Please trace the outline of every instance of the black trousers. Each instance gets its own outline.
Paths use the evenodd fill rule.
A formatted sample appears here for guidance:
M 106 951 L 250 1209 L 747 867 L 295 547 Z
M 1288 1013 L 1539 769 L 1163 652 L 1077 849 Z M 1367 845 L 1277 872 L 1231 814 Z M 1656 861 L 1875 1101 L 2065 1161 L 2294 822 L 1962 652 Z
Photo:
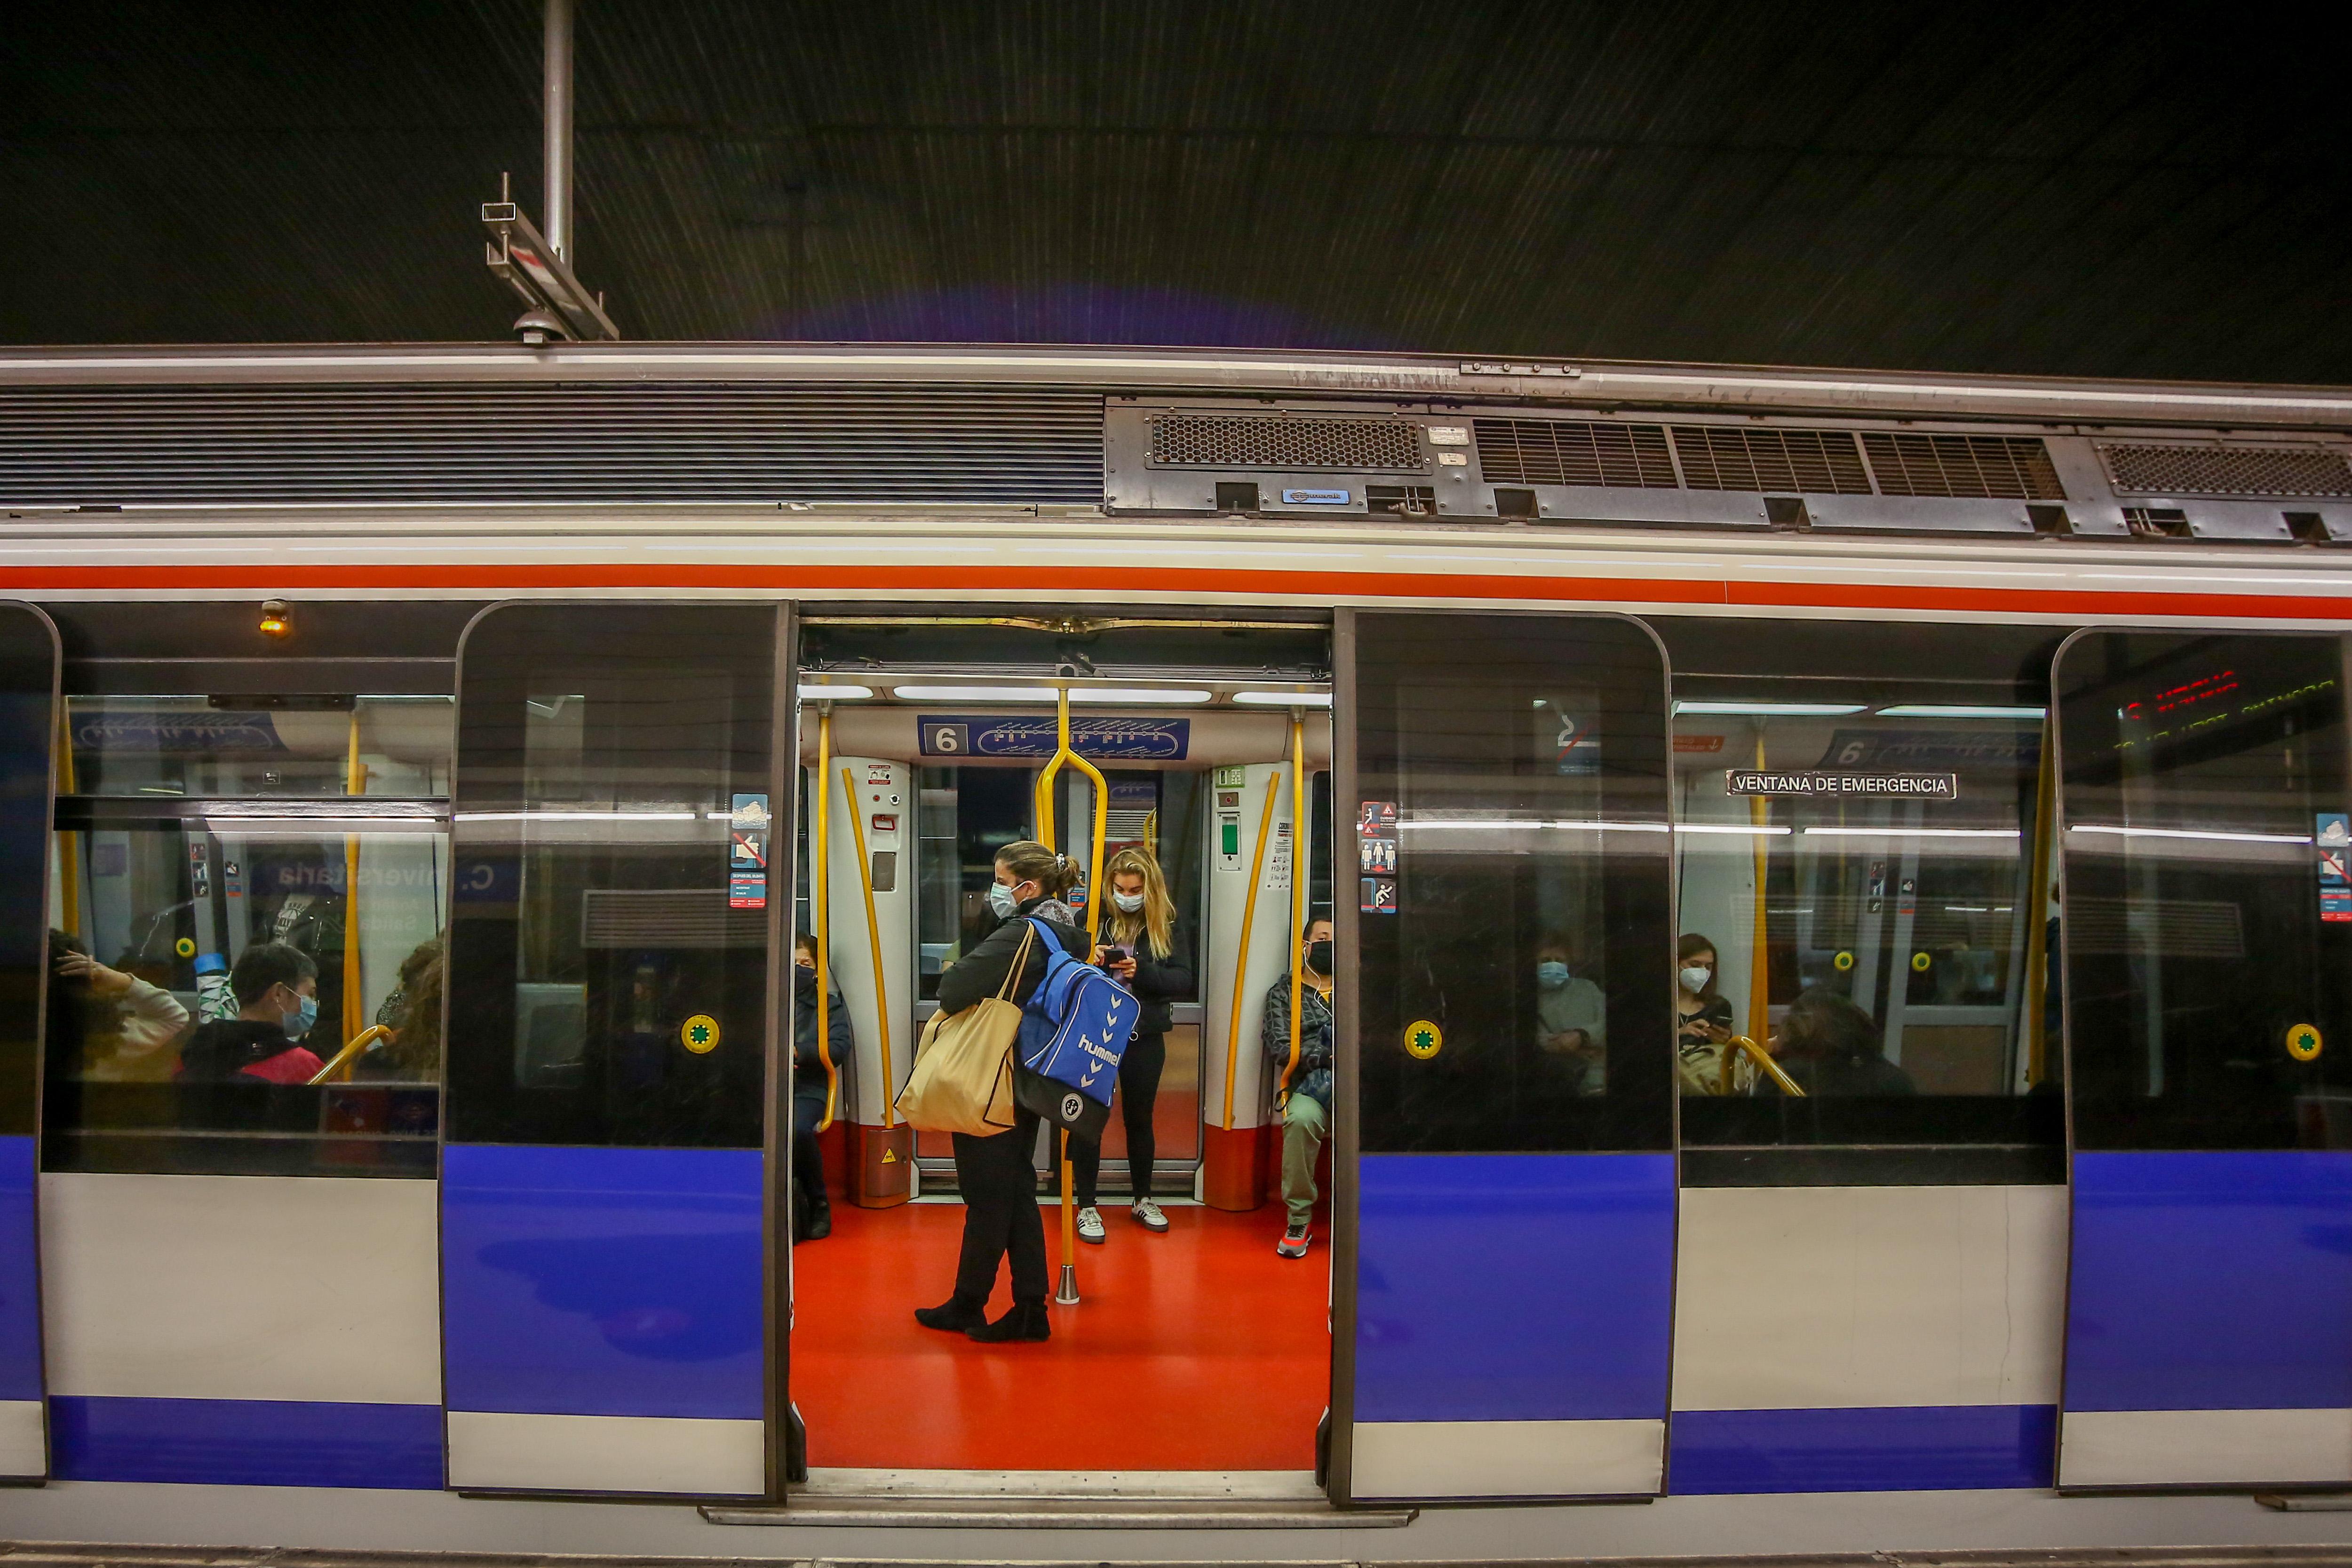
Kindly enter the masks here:
M 1044 1301 L 1048 1292 L 1045 1231 L 1037 1200 L 1036 1172 L 1033 1160 L 1040 1119 L 1023 1110 L 1011 1131 L 985 1137 L 959 1133 L 952 1136 L 953 1157 L 966 1212 L 955 1289 L 958 1299 L 982 1304 L 993 1289 L 1001 1258 L 1010 1258 L 1013 1296 L 1016 1301 Z
M 793 1140 L 792 1155 L 794 1182 L 806 1195 L 814 1212 L 829 1209 L 821 1153 L 815 1129 L 822 1120 L 827 1096 L 821 1079 L 812 1093 L 806 1087 L 796 1088 L 793 1099 Z
M 1135 1036 L 1121 1059 L 1118 1075 L 1118 1095 L 1127 1138 L 1126 1152 L 1133 1196 L 1149 1196 L 1156 1152 L 1153 1118 L 1156 1097 L 1167 1058 L 1163 1034 Z M 1100 1151 L 1099 1143 L 1074 1139 L 1071 1151 L 1075 1199 L 1077 1206 L 1097 1206 Z

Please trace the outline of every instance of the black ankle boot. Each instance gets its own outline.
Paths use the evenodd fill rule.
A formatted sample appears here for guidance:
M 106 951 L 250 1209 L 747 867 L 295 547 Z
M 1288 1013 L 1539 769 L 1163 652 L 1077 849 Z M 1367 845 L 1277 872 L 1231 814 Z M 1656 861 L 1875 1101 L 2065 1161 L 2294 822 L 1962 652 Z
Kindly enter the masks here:
M 1051 1328 L 1045 1302 L 1039 1300 L 1016 1300 L 1007 1312 L 995 1321 L 967 1330 L 968 1337 L 979 1342 L 1043 1342 L 1051 1338 Z
M 812 1207 L 803 1239 L 811 1240 L 823 1239 L 830 1236 L 832 1229 L 832 1224 L 829 1203 L 820 1200 Z
M 936 1307 L 916 1309 L 914 1315 L 919 1324 L 927 1328 L 945 1331 L 976 1331 L 987 1328 L 983 1301 L 975 1301 L 959 1295 Z

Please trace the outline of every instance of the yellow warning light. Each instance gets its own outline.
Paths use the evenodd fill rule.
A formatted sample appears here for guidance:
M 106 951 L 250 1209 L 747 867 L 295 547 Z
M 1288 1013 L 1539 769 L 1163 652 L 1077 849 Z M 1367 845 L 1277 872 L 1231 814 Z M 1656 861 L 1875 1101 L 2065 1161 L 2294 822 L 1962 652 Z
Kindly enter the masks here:
M 2316 1059 L 2322 1052 L 2324 1042 L 2321 1033 L 2314 1025 L 2298 1023 L 2286 1032 L 2285 1042 L 2288 1054 L 2296 1060 L 2306 1062 Z
M 1852 951 L 1841 951 L 1836 952 L 1832 960 L 1833 967 L 1841 973 L 1850 971 L 1854 965 L 1855 956 Z
M 193 939 L 183 936 L 174 942 L 174 951 L 180 958 L 193 958 L 196 952 L 196 945 Z
M 1932 956 L 1927 951 L 1915 952 L 1910 961 L 1910 966 L 1916 972 L 1924 973 L 1931 968 L 1933 961 Z
M 290 635 L 292 625 L 290 606 L 284 601 L 273 599 L 263 603 L 257 629 L 263 636 L 275 639 L 281 639 Z
M 1429 1020 L 1417 1020 L 1408 1025 L 1404 1032 L 1403 1042 L 1408 1054 L 1417 1059 L 1427 1060 L 1438 1054 L 1443 1046 L 1443 1035 L 1438 1026 Z
M 698 1014 L 687 1019 L 680 1028 L 680 1042 L 685 1048 L 695 1054 L 708 1054 L 717 1047 L 720 1040 L 720 1028 L 716 1019 L 709 1016 Z

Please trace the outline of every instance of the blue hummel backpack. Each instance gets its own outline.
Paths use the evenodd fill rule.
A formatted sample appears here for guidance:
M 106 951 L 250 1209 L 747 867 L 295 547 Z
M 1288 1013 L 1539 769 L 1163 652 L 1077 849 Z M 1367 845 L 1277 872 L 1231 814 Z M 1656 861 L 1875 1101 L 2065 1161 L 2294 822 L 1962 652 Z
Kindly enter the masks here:
M 1117 1081 L 1118 1067 L 1140 1012 L 1138 999 L 1101 969 L 1069 953 L 1049 923 L 1034 916 L 1028 920 L 1046 946 L 1046 972 L 1025 1007 L 1017 1044 L 1016 1100 L 1055 1123 L 1089 1139 L 1099 1137 Z

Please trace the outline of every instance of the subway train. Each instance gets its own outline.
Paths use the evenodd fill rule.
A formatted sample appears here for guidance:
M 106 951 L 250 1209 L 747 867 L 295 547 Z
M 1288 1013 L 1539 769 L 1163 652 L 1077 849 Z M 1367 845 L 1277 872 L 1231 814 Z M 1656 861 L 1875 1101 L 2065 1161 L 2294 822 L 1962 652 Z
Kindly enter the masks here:
M 0 355 L 0 1473 L 58 1497 L 74 1482 L 667 1503 L 696 1521 L 827 1521 L 864 1507 L 1139 1507 L 1363 1521 L 1427 1510 L 1790 1493 L 2301 1494 L 2352 1489 L 2352 817 L 2345 710 L 2352 542 L 2352 393 L 1425 356 L 1013 348 L 568 345 L 16 352 Z M 1171 995 L 1157 1089 L 1109 1118 L 1085 1191 L 1049 1133 L 1033 1152 L 1056 1280 L 1046 1342 L 978 1345 L 913 1321 L 949 1290 L 963 1211 L 947 1140 L 898 1110 L 947 973 L 988 931 L 997 850 L 1032 838 L 1071 858 L 1081 919 L 1103 919 L 1105 857 L 1135 850 L 1167 887 Z M 1314 990 L 1330 1010 L 1328 1106 L 1306 1084 Z M 793 1152 L 795 1088 L 822 1105 L 815 1171 Z M 794 1044 L 811 994 L 828 1015 L 814 1058 Z M 794 984 L 794 935 L 811 937 L 820 984 Z M 55 1530 L 16 1492 L 14 1533 Z

